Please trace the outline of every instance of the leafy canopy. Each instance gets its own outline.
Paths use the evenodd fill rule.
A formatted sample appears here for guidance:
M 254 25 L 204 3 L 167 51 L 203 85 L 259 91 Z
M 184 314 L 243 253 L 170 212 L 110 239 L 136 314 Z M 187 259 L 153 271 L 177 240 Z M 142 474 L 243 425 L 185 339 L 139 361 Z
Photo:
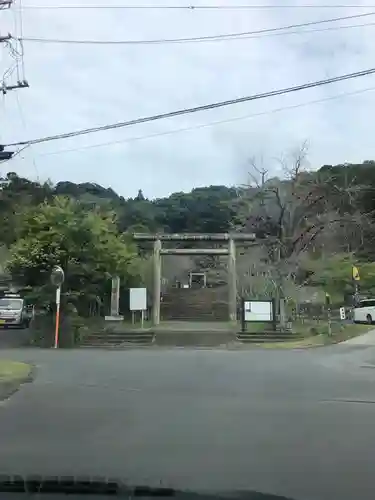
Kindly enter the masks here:
M 52 202 L 45 202 L 23 214 L 19 229 L 19 238 L 11 247 L 7 267 L 11 274 L 20 284 L 32 287 L 40 293 L 48 290 L 50 273 L 54 265 L 61 265 L 65 272 L 64 290 L 71 299 L 92 299 L 102 294 L 111 276 L 118 275 L 127 286 L 138 279 L 138 260 L 135 247 L 118 234 L 113 213 L 96 210 L 86 211 L 84 206 L 78 202 L 64 197 L 55 197 Z

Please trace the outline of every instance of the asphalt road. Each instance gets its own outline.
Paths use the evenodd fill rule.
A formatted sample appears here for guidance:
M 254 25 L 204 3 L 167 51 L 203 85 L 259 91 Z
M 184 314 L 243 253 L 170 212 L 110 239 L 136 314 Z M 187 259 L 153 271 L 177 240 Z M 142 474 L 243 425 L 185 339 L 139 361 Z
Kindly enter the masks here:
M 34 383 L 24 385 L 18 393 L 0 404 L 0 472 L 15 474 L 87 474 L 116 476 L 135 484 L 168 485 L 180 488 L 253 489 L 303 500 L 373 499 L 375 490 L 375 369 L 375 346 L 337 346 L 303 351 L 261 350 L 235 352 L 216 350 L 152 350 L 106 351 L 88 350 L 64 351 L 24 349 L 1 350 L 0 356 L 36 363 L 37 373 Z
M 0 349 L 9 348 L 18 348 L 23 346 L 28 343 L 31 334 L 29 329 L 8 328 L 6 329 L 2 327 L 0 330 Z

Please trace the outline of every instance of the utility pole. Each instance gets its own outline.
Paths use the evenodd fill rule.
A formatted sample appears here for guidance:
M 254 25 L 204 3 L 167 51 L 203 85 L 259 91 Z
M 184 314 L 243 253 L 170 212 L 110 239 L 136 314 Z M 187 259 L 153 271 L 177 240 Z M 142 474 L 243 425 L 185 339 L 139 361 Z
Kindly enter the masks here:
M 11 4 L 13 3 L 13 0 L 0 0 L 0 10 L 10 8 Z
M 19 70 L 18 61 L 16 58 L 16 64 L 18 75 L 18 82 L 11 84 L 7 84 L 4 79 L 0 83 L 0 93 L 5 95 L 8 91 L 15 90 L 22 88 L 28 88 L 29 84 L 25 78 L 21 79 L 19 76 Z M 3 43 L 9 46 L 11 50 L 14 50 L 10 42 L 15 39 L 13 37 L 9 32 L 6 36 L 0 34 L 0 44 Z M 6 9 L 10 8 L 14 0 L 0 0 L 0 11 Z M 23 65 L 23 51 L 20 56 Z

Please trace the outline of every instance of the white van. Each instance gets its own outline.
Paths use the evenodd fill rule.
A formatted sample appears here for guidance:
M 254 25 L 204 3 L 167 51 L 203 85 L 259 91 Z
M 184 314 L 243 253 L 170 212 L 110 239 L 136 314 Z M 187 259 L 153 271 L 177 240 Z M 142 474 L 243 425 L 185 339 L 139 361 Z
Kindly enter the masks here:
M 371 324 L 375 322 L 375 299 L 363 299 L 355 306 L 354 311 L 354 323 L 366 323 Z
M 6 328 L 12 326 L 20 328 L 28 328 L 33 317 L 33 308 L 26 306 L 25 302 L 26 301 L 17 294 L 8 294 L 0 298 L 0 327 Z

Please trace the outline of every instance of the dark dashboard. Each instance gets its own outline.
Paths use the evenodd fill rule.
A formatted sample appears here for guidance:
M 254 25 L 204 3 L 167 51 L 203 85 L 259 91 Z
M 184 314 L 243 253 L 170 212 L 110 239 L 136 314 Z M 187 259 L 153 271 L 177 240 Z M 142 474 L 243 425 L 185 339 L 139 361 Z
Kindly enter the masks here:
M 16 476 L 0 476 L 0 499 L 11 498 L 18 500 L 24 500 L 25 496 L 42 498 L 46 500 L 53 500 L 58 499 L 62 496 L 69 496 L 69 500 L 82 500 L 82 497 L 104 500 L 116 497 L 126 499 L 138 498 L 144 500 L 153 500 L 157 498 L 169 500 L 213 500 L 217 499 L 228 500 L 294 500 L 283 496 L 277 496 L 255 491 L 244 491 L 222 492 L 204 491 L 200 492 L 161 487 L 137 486 L 130 486 L 117 479 L 86 477 L 48 477 L 30 476 L 26 477 Z

